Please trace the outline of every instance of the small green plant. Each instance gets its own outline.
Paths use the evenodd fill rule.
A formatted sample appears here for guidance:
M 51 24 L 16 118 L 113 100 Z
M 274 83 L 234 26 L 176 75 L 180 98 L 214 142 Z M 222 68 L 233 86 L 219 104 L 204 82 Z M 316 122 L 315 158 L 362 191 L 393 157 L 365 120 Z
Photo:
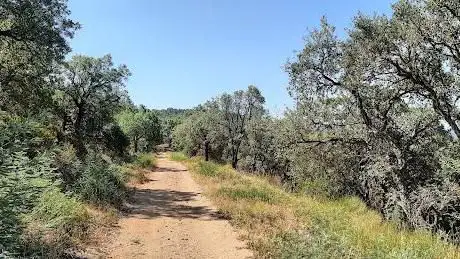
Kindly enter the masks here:
M 142 153 L 135 158 L 134 165 L 141 168 L 152 168 L 156 166 L 156 160 L 152 153 Z

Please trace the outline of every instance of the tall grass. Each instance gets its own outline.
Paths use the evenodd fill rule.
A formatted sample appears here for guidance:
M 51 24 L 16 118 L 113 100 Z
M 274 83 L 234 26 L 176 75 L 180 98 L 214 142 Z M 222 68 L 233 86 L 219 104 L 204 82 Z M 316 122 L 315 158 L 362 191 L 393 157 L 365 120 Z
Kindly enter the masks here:
M 180 162 L 183 161 L 185 161 L 189 158 L 186 155 L 180 152 L 174 152 L 170 153 L 170 158 L 171 160 Z
M 272 185 L 268 179 L 236 172 L 229 167 L 202 161 L 198 159 L 190 159 L 185 162 L 193 173 L 196 180 L 206 188 L 206 193 L 218 206 L 221 213 L 231 219 L 232 224 L 244 230 L 244 237 L 259 258 L 460 258 L 460 252 L 456 247 L 425 231 L 415 231 L 399 229 L 396 224 L 384 221 L 378 213 L 369 209 L 357 198 L 352 197 L 334 200 L 327 199 L 323 196 L 305 195 L 289 193 L 277 186 Z

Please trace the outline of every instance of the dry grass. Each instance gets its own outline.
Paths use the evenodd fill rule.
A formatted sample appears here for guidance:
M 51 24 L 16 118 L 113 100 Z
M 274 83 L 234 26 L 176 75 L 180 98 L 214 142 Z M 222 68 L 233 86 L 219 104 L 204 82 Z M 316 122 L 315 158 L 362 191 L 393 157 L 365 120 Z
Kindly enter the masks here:
M 259 258 L 460 258 L 459 249 L 445 242 L 428 232 L 422 231 L 413 231 L 398 229 L 396 225 L 389 222 L 385 222 L 377 212 L 370 210 L 358 199 L 354 197 L 332 200 L 312 196 L 292 194 L 275 185 L 272 179 L 265 177 L 252 176 L 234 171 L 230 167 L 202 161 L 198 158 L 183 160 L 193 173 L 194 177 L 206 189 L 206 195 L 212 199 L 223 215 L 230 219 L 232 224 L 243 231 L 244 237 Z M 174 157 L 184 157 L 175 154 Z
M 152 169 L 156 167 L 156 163 L 157 163 L 156 159 L 155 154 L 151 153 L 144 153 L 135 158 L 133 163 L 128 164 L 122 167 L 121 169 L 126 177 L 129 185 L 142 184 L 148 182 L 148 178 L 146 174 L 150 173 Z
M 141 184 L 148 182 L 148 177 L 145 175 L 151 172 L 150 171 L 145 169 L 126 166 L 122 168 L 123 172 L 126 176 L 128 185 L 132 185 Z

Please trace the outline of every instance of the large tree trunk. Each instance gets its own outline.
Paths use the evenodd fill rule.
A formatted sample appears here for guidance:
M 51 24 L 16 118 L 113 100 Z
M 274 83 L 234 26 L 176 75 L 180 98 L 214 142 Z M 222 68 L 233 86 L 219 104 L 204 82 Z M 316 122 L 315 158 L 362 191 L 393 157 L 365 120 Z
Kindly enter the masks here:
M 232 167 L 233 169 L 237 169 L 238 159 L 238 153 L 236 148 L 232 148 Z

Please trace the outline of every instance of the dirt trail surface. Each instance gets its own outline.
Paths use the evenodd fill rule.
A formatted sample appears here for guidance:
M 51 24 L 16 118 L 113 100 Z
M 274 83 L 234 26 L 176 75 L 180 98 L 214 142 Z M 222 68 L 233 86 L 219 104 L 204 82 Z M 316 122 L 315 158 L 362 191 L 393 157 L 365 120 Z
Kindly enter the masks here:
M 165 154 L 161 154 L 158 160 L 156 169 L 147 175 L 149 181 L 136 187 L 133 197 L 128 205 L 128 211 L 119 222 L 119 232 L 109 247 L 109 258 L 247 258 L 253 254 L 245 248 L 244 242 L 238 240 L 238 236 L 229 223 L 220 217 L 210 201 L 201 195 L 202 190 L 194 181 L 185 167 L 179 163 L 168 160 Z

